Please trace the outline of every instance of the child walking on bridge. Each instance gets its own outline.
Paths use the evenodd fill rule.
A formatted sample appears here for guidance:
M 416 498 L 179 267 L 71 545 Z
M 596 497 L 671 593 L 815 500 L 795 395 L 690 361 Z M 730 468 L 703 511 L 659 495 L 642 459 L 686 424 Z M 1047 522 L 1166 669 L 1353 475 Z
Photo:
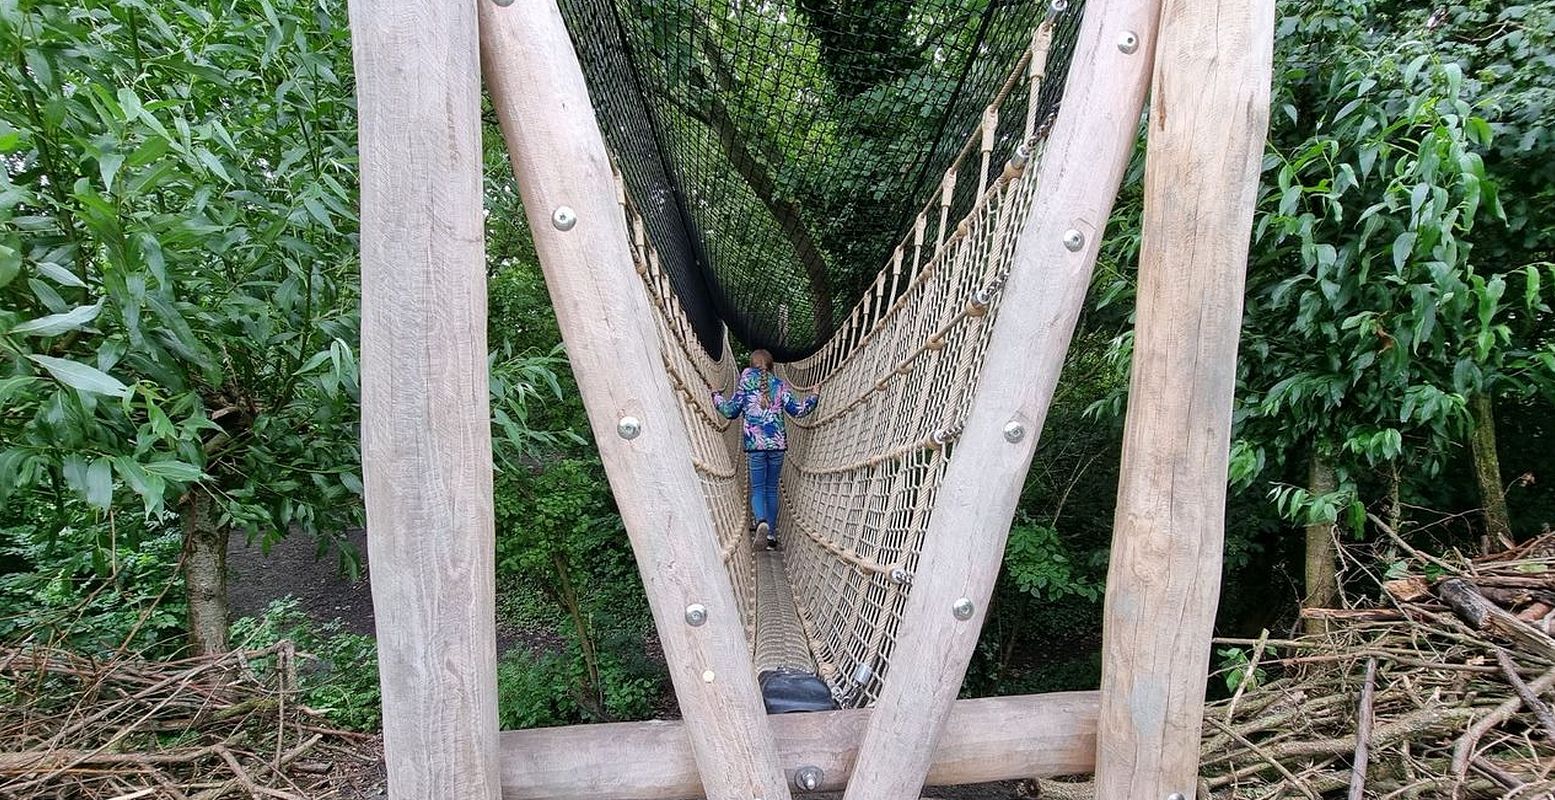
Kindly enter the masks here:
M 743 415 L 743 448 L 747 454 L 750 477 L 750 500 L 758 538 L 764 538 L 769 549 L 777 546 L 776 529 L 780 474 L 787 447 L 784 413 L 797 418 L 808 414 L 817 406 L 818 394 L 800 400 L 788 382 L 773 374 L 773 358 L 767 350 L 759 349 L 751 353 L 751 366 L 741 373 L 734 394 L 726 398 L 720 390 L 712 393 L 717 411 L 730 420 Z

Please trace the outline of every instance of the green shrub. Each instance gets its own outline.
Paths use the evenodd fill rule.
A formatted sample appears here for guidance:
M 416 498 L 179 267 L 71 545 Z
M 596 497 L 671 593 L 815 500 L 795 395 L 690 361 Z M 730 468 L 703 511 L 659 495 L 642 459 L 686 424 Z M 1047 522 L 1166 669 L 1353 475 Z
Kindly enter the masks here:
M 88 509 L 83 501 L 64 498 L 59 504 L 35 502 L 16 508 L 0 526 L 0 640 L 26 638 L 50 641 L 90 655 L 123 649 L 154 657 L 171 655 L 183 647 L 182 629 L 186 613 L 181 577 L 176 570 L 182 537 L 166 515 L 100 512 Z
M 379 685 L 375 642 L 371 636 L 345 631 L 338 620 L 319 623 L 299 609 L 295 598 L 287 597 L 273 601 L 259 617 L 245 617 L 233 622 L 230 637 L 235 646 L 250 649 L 264 649 L 283 640 L 291 640 L 298 654 L 297 676 L 304 703 L 314 709 L 325 713 L 334 724 L 353 730 L 374 731 L 381 725 L 381 693 Z M 278 668 L 275 658 L 254 660 L 254 668 L 262 673 Z

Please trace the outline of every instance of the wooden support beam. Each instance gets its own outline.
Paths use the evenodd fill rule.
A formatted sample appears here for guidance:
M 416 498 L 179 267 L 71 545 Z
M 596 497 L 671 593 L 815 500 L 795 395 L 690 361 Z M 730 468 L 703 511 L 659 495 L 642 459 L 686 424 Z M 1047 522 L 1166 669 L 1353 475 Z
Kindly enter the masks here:
M 479 86 L 476 11 L 472 3 L 453 0 L 351 0 L 350 14 L 360 126 L 362 331 L 361 335 L 362 447 L 369 553 L 384 712 L 384 743 L 392 798 L 496 798 L 498 794 L 494 555 Z
M 1274 0 L 1170 0 L 1163 6 L 1150 113 L 1135 348 L 1104 617 L 1102 699 L 1097 778 L 1098 800 L 1160 800 L 1174 794 L 1195 797 L 1204 688 L 1219 590 L 1231 415 L 1247 256 L 1269 108 Z
M 1036 197 L 1017 243 L 1013 266 L 964 433 L 956 448 L 938 497 L 900 629 L 893 662 L 863 744 L 846 800 L 917 800 L 948 713 L 961 688 L 1000 565 L 1012 518 L 1087 290 L 1098 247 L 1137 132 L 1148 80 L 1159 0 L 1116 0 L 1086 7 L 1067 84 L 1064 105 L 1038 165 Z M 951 611 L 962 597 L 972 602 L 972 615 L 960 620 Z M 1134 47 L 1119 47 L 1132 36 Z
M 572 367 L 606 471 L 635 552 L 706 795 L 717 800 L 787 800 L 789 793 L 772 741 L 735 598 L 719 554 L 718 539 L 695 472 L 689 434 L 666 375 L 647 293 L 633 267 L 625 219 L 618 205 L 611 170 L 577 58 L 555 0 L 528 0 L 505 7 L 483 0 L 479 5 L 484 75 L 510 151 L 522 198 Z M 695 603 L 706 608 L 705 624 L 687 624 L 687 608 Z
M 502 737 L 502 790 L 504 800 L 680 800 L 700 794 L 700 783 L 685 723 L 676 721 L 619 723 L 503 732 Z M 954 785 L 1029 777 L 1085 773 L 1093 770 L 1095 721 L 1099 696 L 1093 691 L 956 701 L 927 776 L 929 785 Z M 800 767 L 813 766 L 823 771 L 822 790 L 838 790 L 847 783 L 871 709 L 770 716 L 782 765 L 791 777 Z

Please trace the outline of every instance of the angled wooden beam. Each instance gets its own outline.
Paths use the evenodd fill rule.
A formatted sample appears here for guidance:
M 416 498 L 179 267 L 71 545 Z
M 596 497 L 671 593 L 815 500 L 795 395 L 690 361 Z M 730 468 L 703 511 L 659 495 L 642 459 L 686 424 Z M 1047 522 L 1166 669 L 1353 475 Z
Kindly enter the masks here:
M 700 794 L 699 776 L 684 721 L 657 721 L 574 726 L 502 733 L 502 790 L 504 800 L 680 800 Z M 1085 773 L 1093 770 L 1095 722 L 1099 698 L 1096 692 L 1072 692 L 956 701 L 928 773 L 929 785 L 955 785 L 1031 777 Z M 846 786 L 871 709 L 834 711 L 770 716 L 781 762 L 791 776 L 807 766 L 820 770 L 818 790 L 833 791 Z
M 1274 0 L 1170 0 L 1163 6 L 1150 113 L 1135 344 L 1115 525 L 1104 612 L 1102 704 L 1096 795 L 1102 800 L 1195 796 L 1203 699 L 1219 590 L 1231 417 L 1247 255 L 1269 109 Z
M 483 232 L 479 71 L 475 7 L 465 0 L 351 0 L 350 13 L 360 125 L 362 330 L 361 335 L 362 447 L 369 553 L 384 713 L 383 730 L 391 797 L 498 797 L 493 520 Z
M 999 569 L 1008 530 L 1088 286 L 1098 247 L 1137 132 L 1148 80 L 1159 0 L 1116 0 L 1086 7 L 1059 117 L 1044 147 L 1037 174 L 1037 195 L 1016 246 L 1014 263 L 966 426 L 939 492 L 891 666 L 862 746 L 846 800 L 917 800 L 947 715 L 960 689 Z M 964 620 L 951 610 L 964 599 L 972 606 Z
M 777 758 L 732 589 L 719 554 L 716 533 L 695 472 L 689 434 L 664 369 L 652 309 L 631 258 L 626 221 L 618 204 L 610 165 L 575 52 L 554 0 L 528 0 L 505 7 L 479 0 L 484 75 L 509 148 L 527 216 L 569 356 L 605 468 L 634 549 L 706 796 L 715 800 L 787 800 L 790 794 Z M 705 609 L 705 623 L 689 625 L 687 609 L 695 604 Z

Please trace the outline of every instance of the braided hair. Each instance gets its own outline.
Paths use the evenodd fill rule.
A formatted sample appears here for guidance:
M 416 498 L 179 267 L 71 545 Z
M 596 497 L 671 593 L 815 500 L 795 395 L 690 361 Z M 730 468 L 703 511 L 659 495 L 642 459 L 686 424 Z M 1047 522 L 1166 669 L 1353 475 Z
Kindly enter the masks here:
M 756 349 L 751 354 L 751 365 L 762 372 L 760 390 L 757 397 L 758 408 L 765 410 L 771 402 L 775 401 L 777 379 L 773 374 L 774 361 L 770 352 L 764 349 Z

